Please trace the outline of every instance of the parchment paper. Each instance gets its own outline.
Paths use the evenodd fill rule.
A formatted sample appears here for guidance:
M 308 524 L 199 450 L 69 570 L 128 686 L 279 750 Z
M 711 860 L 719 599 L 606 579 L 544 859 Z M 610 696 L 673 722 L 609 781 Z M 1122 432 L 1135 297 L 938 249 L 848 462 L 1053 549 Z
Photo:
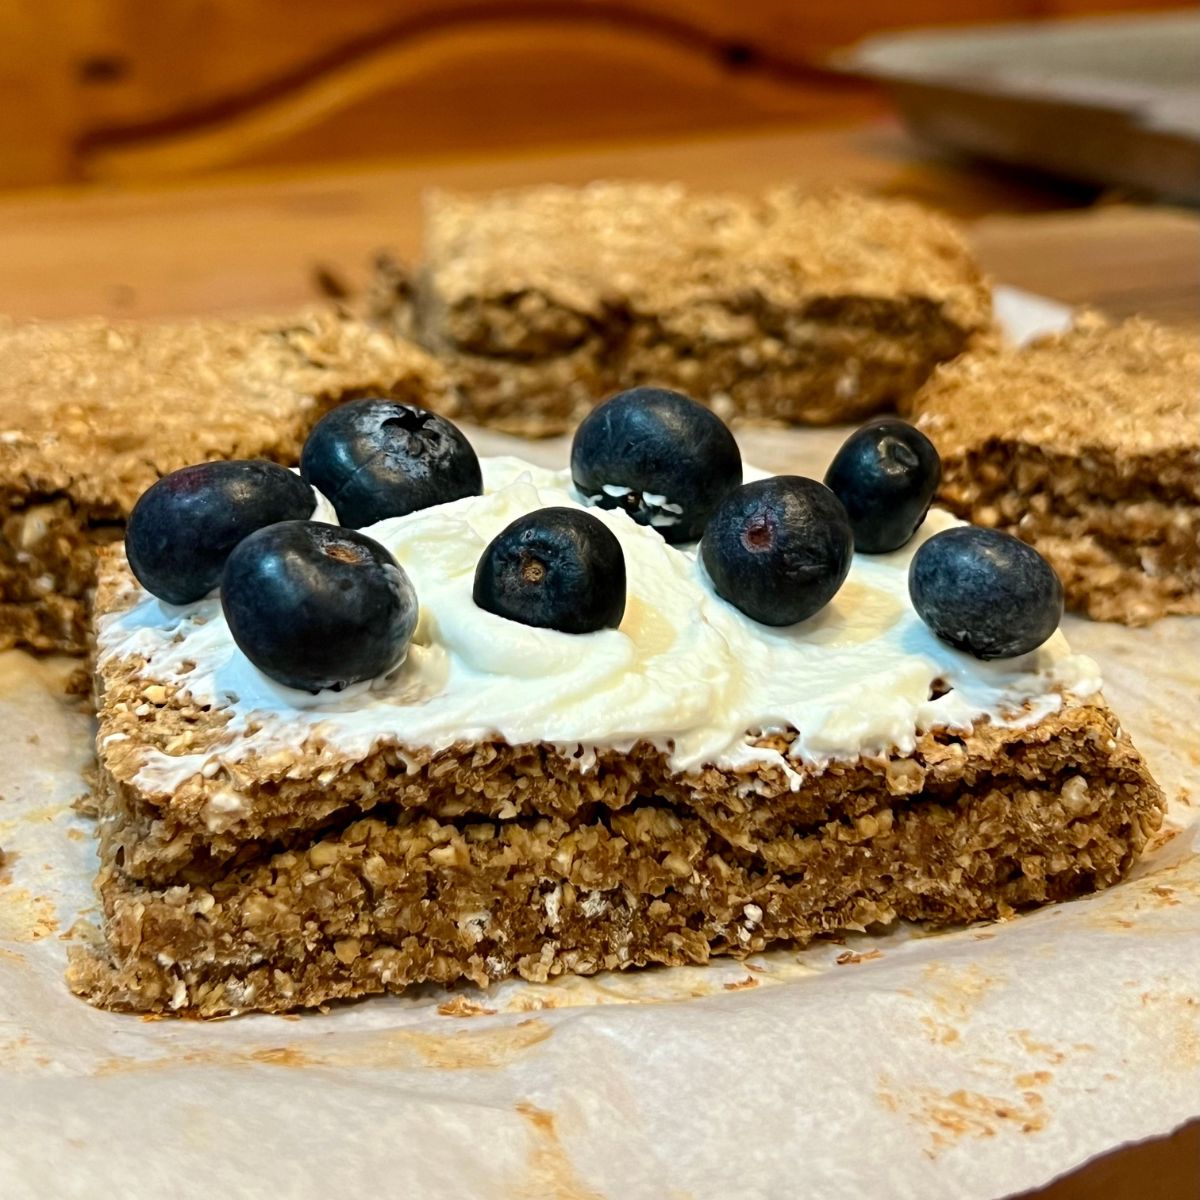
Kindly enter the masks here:
M 1166 1133 L 1200 1111 L 1200 819 L 1200 620 L 1172 619 L 1139 631 L 1068 619 L 1071 643 L 1102 661 L 1109 696 L 1173 802 L 1168 824 L 1131 880 L 1103 894 L 998 924 L 933 935 L 913 929 L 690 968 L 449 991 L 429 987 L 302 1017 L 251 1016 L 210 1024 L 102 1013 L 71 997 L 62 981 L 69 928 L 79 917 L 94 917 L 92 823 L 72 810 L 91 759 L 92 719 L 62 688 L 76 662 L 0 654 L 0 842 L 9 857 L 0 880 L 0 1196 L 19 1197 L 556 1197 L 560 1200 L 815 1197 L 994 1198 L 1035 1186 L 1122 1142 Z M 846 432 L 757 430 L 741 437 L 746 458 L 768 468 L 819 475 Z M 1006 293 L 1002 310 L 1023 333 L 1063 318 L 1053 306 Z M 529 445 L 480 433 L 482 452 L 517 452 L 554 466 L 565 460 L 565 441 Z

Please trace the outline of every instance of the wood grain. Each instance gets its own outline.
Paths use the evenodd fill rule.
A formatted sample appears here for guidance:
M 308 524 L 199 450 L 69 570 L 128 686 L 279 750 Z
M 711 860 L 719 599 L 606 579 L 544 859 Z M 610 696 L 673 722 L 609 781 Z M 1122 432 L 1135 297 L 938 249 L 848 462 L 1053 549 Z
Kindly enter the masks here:
M 361 0 L 333 5 L 321 0 L 73 0 L 69 3 L 10 0 L 0 7 L 0 97 L 11 100 L 0 114 L 0 184 L 172 177 L 239 165 L 292 164 L 678 133 L 856 116 L 880 109 L 882 101 L 868 85 L 827 74 L 818 65 L 828 52 L 876 31 L 905 26 L 1058 16 L 1117 9 L 1170 7 L 1170 0 L 868 0 L 846 5 L 802 4 L 792 0 L 407 0 Z
M 1101 207 L 1081 212 L 1040 215 L 1036 220 L 1006 216 L 982 218 L 972 229 L 974 244 L 985 266 L 996 277 L 1073 305 L 1094 305 L 1119 318 L 1139 314 L 1172 324 L 1200 326 L 1200 220 L 1195 213 L 1169 209 L 1150 209 L 1128 206 Z
M 372 156 L 409 157 L 493 140 L 514 149 L 532 144 L 585 142 L 624 135 L 687 133 L 693 130 L 869 115 L 885 109 L 872 88 L 814 71 L 732 71 L 704 44 L 678 39 L 657 26 L 628 28 L 563 22 L 548 26 L 535 19 L 510 18 L 502 23 L 442 28 L 381 48 L 220 119 L 140 127 L 130 131 L 94 131 L 81 147 L 86 175 L 112 180 L 181 176 L 232 165 L 354 160 Z
M 1195 215 L 1168 210 L 1109 207 L 1070 211 L 1079 196 L 1005 175 L 970 170 L 922 150 L 891 122 L 864 127 L 696 140 L 549 154 L 432 161 L 414 167 L 228 178 L 201 186 L 144 188 L 121 193 L 94 187 L 35 192 L 0 199 L 0 310 L 19 316 L 60 317 L 94 313 L 148 317 L 289 308 L 314 298 L 314 271 L 327 267 L 351 290 L 362 286 L 373 254 L 383 246 L 409 259 L 420 251 L 420 193 L 429 186 L 476 190 L 540 182 L 580 183 L 593 178 L 679 179 L 695 187 L 753 190 L 789 180 L 809 185 L 848 184 L 915 198 L 977 221 L 973 231 L 980 254 L 995 278 L 1073 303 L 1092 303 L 1118 316 L 1141 311 L 1168 321 L 1196 321 L 1200 308 L 1200 222 Z
M 289 307 L 310 297 L 313 267 L 322 262 L 346 277 L 349 286 L 361 285 L 370 259 L 381 246 L 411 259 L 420 249 L 420 194 L 430 186 L 475 190 L 540 182 L 580 183 L 592 178 L 680 179 L 697 187 L 755 189 L 785 180 L 817 185 L 840 182 L 918 198 L 965 214 L 1060 207 L 1071 199 L 1059 192 L 974 172 L 923 154 L 895 125 L 888 123 L 868 127 L 638 145 L 553 154 L 490 156 L 466 160 L 435 159 L 407 167 L 223 178 L 203 185 L 148 187 L 122 192 L 93 187 L 22 193 L 0 200 L 0 309 L 15 315 L 53 317 L 95 312 L 153 317 L 178 314 Z
M 38 0 L 10 0 L 0 5 L 0 187 L 70 177 L 72 169 L 70 142 L 74 128 L 73 99 L 69 93 L 68 36 L 56 28 L 55 14 Z

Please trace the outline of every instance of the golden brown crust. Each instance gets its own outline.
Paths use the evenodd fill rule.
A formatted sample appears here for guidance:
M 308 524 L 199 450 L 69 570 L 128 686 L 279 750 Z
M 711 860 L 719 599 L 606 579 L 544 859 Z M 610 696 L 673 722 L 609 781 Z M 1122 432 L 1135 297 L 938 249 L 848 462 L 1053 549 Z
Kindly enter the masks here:
M 940 501 L 974 523 L 1003 528 L 1034 544 L 1061 576 L 1069 605 L 1098 619 L 1142 625 L 1166 614 L 1200 613 L 1200 344 L 1193 336 L 1134 319 L 1117 326 L 1086 313 L 1071 332 L 1041 339 L 1023 350 L 992 348 L 940 368 L 917 396 L 918 423 L 937 444 L 944 465 Z
M 782 188 L 757 199 L 690 192 L 677 185 L 599 182 L 579 189 L 551 186 L 499 192 L 480 198 L 434 193 L 427 207 L 426 268 L 445 316 L 444 332 L 457 345 L 491 353 L 537 355 L 579 341 L 613 306 L 687 323 L 680 331 L 689 336 L 713 333 L 712 324 L 701 321 L 705 305 L 726 309 L 741 296 L 786 312 L 803 312 L 814 303 L 844 298 L 923 298 L 940 307 L 948 321 L 968 330 L 988 324 L 991 304 L 961 236 L 949 222 L 913 204 L 872 199 L 849 192 L 808 193 Z M 721 331 L 736 339 L 738 329 Z
M 141 492 L 158 477 L 182 466 L 215 458 L 263 457 L 294 464 L 309 427 L 341 400 L 369 394 L 395 395 L 451 412 L 457 403 L 441 368 L 417 347 L 361 322 L 314 310 L 288 319 L 208 320 L 145 325 L 88 320 L 51 324 L 0 322 L 0 647 L 16 644 L 78 652 L 84 649 L 87 595 L 92 585 L 96 547 L 121 537 L 121 526 Z
M 363 324 L 315 309 L 287 318 L 193 320 L 159 324 L 115 323 L 97 319 L 68 322 L 19 324 L 0 319 L 0 487 L 7 508 L 29 497 L 68 494 L 78 508 L 118 519 L 128 514 L 140 493 L 164 472 L 216 457 L 294 457 L 306 431 L 321 412 L 348 396 L 400 384 L 406 396 L 444 408 L 449 402 L 438 367 L 422 351 Z
M 1200 480 L 1195 471 L 1200 444 L 1200 340 L 1190 331 L 1172 329 L 1136 318 L 1114 325 L 1096 313 L 1081 313 L 1069 332 L 1045 336 L 1018 350 L 992 343 L 993 353 L 967 356 L 940 368 L 916 399 L 923 426 L 935 432 L 943 455 L 956 458 L 999 436 L 1038 447 L 1046 453 L 1072 456 L 1099 453 L 1118 457 L 1131 468 L 1147 471 L 1164 458 L 1184 457 L 1176 482 L 1200 498 Z

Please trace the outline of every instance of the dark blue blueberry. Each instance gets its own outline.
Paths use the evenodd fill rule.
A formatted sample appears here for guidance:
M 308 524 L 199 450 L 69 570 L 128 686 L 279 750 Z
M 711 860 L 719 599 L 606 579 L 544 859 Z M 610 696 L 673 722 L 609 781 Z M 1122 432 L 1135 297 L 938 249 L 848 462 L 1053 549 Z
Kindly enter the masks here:
M 418 601 L 408 576 L 382 544 L 356 531 L 309 521 L 288 521 L 265 528 L 245 539 L 230 556 L 221 582 L 221 603 L 231 633 L 238 647 L 260 671 L 288 687 L 314 692 L 384 675 L 403 659 L 418 620 Z
M 727 496 L 712 516 L 700 545 L 701 558 L 718 594 L 754 620 L 772 626 L 789 625 L 808 618 L 825 606 L 840 588 L 851 566 L 853 538 L 845 510 L 830 490 L 814 480 L 797 476 L 777 476 L 743 485 Z
M 318 422 L 305 443 L 300 461 L 302 475 L 331 501 L 343 526 L 356 528 L 483 492 L 478 456 L 462 433 L 447 419 L 417 406 L 384 399 L 366 399 L 341 404 Z
M 937 533 L 920 546 L 909 567 L 909 593 L 917 613 L 938 637 L 981 660 L 1023 655 L 1041 645 L 1058 628 L 1063 612 L 1063 590 L 1056 573 L 1035 549 L 1005 532 L 964 525 Z
M 211 462 L 182 468 L 155 482 L 138 500 L 128 521 L 125 542 L 129 564 L 140 583 L 151 593 L 172 604 L 185 604 L 202 598 L 218 585 L 226 560 L 234 547 L 255 530 L 279 521 L 310 518 L 316 505 L 312 489 L 297 475 L 274 463 L 256 460 Z
M 940 480 L 941 464 L 936 448 L 922 432 L 901 420 L 886 418 L 869 422 L 850 436 L 837 453 L 825 476 L 825 483 L 842 501 L 852 525 L 856 550 L 865 553 L 887 553 L 908 543 L 925 518 Z
M 626 604 L 626 572 L 623 552 L 617 538 L 598 518 L 576 508 L 551 507 L 535 511 L 509 524 L 486 548 L 477 566 L 472 597 L 478 607 L 522 624 L 576 634 L 619 626 Z
M 577 428 L 572 445 L 571 470 L 576 489 L 592 503 L 601 507 L 625 509 L 637 523 L 655 528 L 670 544 L 697 541 L 716 506 L 742 479 L 741 455 L 731 432 L 714 413 L 675 391 L 645 387 L 622 392 L 594 409 Z

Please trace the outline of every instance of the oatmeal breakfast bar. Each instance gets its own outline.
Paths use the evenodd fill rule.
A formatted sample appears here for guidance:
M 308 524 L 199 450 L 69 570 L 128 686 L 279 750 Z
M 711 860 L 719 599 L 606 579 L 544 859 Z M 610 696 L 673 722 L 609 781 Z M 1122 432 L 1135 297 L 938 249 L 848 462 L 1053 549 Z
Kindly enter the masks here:
M 937 363 L 954 358 L 991 320 L 990 292 L 961 235 L 947 220 L 912 204 L 838 192 L 811 194 L 781 189 L 756 198 L 689 192 L 677 185 L 600 182 L 580 188 L 545 186 L 475 197 L 435 193 L 428 200 L 424 257 L 415 283 L 385 264 L 377 277 L 371 304 L 375 316 L 398 322 L 444 360 L 469 401 L 471 418 L 512 432 L 540 435 L 562 432 L 608 392 L 644 383 L 678 388 L 730 415 L 820 424 L 852 420 L 904 404 Z
M 267 458 L 294 464 L 308 428 L 332 405 L 367 393 L 408 397 L 434 407 L 453 407 L 440 369 L 420 350 L 368 325 L 313 311 L 287 319 L 180 321 L 155 325 L 84 320 L 56 323 L 16 323 L 0 319 L 0 648 L 21 644 L 38 650 L 84 651 L 87 637 L 87 598 L 93 586 L 96 547 L 120 538 L 124 522 L 139 494 L 157 477 L 183 465 L 213 458 Z
M 280 1011 L 432 981 L 534 979 L 654 963 L 683 964 L 907 920 L 947 924 L 995 918 L 1113 884 L 1161 821 L 1162 795 L 1099 692 L 1094 663 L 1071 653 L 1060 633 L 1023 657 L 983 663 L 939 641 L 913 610 L 906 579 L 914 551 L 955 521 L 935 510 L 907 549 L 854 559 L 840 592 L 820 613 L 790 630 L 758 625 L 712 594 L 693 557 L 618 511 L 591 510 L 622 546 L 629 595 L 620 627 L 579 636 L 505 620 L 471 602 L 471 573 L 485 541 L 521 515 L 576 507 L 568 476 L 509 459 L 483 459 L 483 494 L 386 520 L 368 529 L 413 579 L 422 614 L 402 670 L 340 693 L 303 694 L 274 684 L 239 655 L 217 598 L 168 609 L 137 585 L 119 545 L 104 550 L 96 606 L 102 936 L 72 949 L 69 984 L 104 1007 L 212 1016 L 248 1010 Z
M 1115 325 L 1094 314 L 1083 314 L 1070 332 L 1044 337 L 1028 347 L 973 354 L 939 369 L 918 397 L 919 425 L 938 446 L 944 466 L 940 502 L 971 522 L 1008 530 L 1035 546 L 1054 566 L 1064 585 L 1068 605 L 1096 619 L 1142 625 L 1167 614 L 1200 614 L 1200 343 L 1193 332 L 1167 329 L 1137 318 Z

